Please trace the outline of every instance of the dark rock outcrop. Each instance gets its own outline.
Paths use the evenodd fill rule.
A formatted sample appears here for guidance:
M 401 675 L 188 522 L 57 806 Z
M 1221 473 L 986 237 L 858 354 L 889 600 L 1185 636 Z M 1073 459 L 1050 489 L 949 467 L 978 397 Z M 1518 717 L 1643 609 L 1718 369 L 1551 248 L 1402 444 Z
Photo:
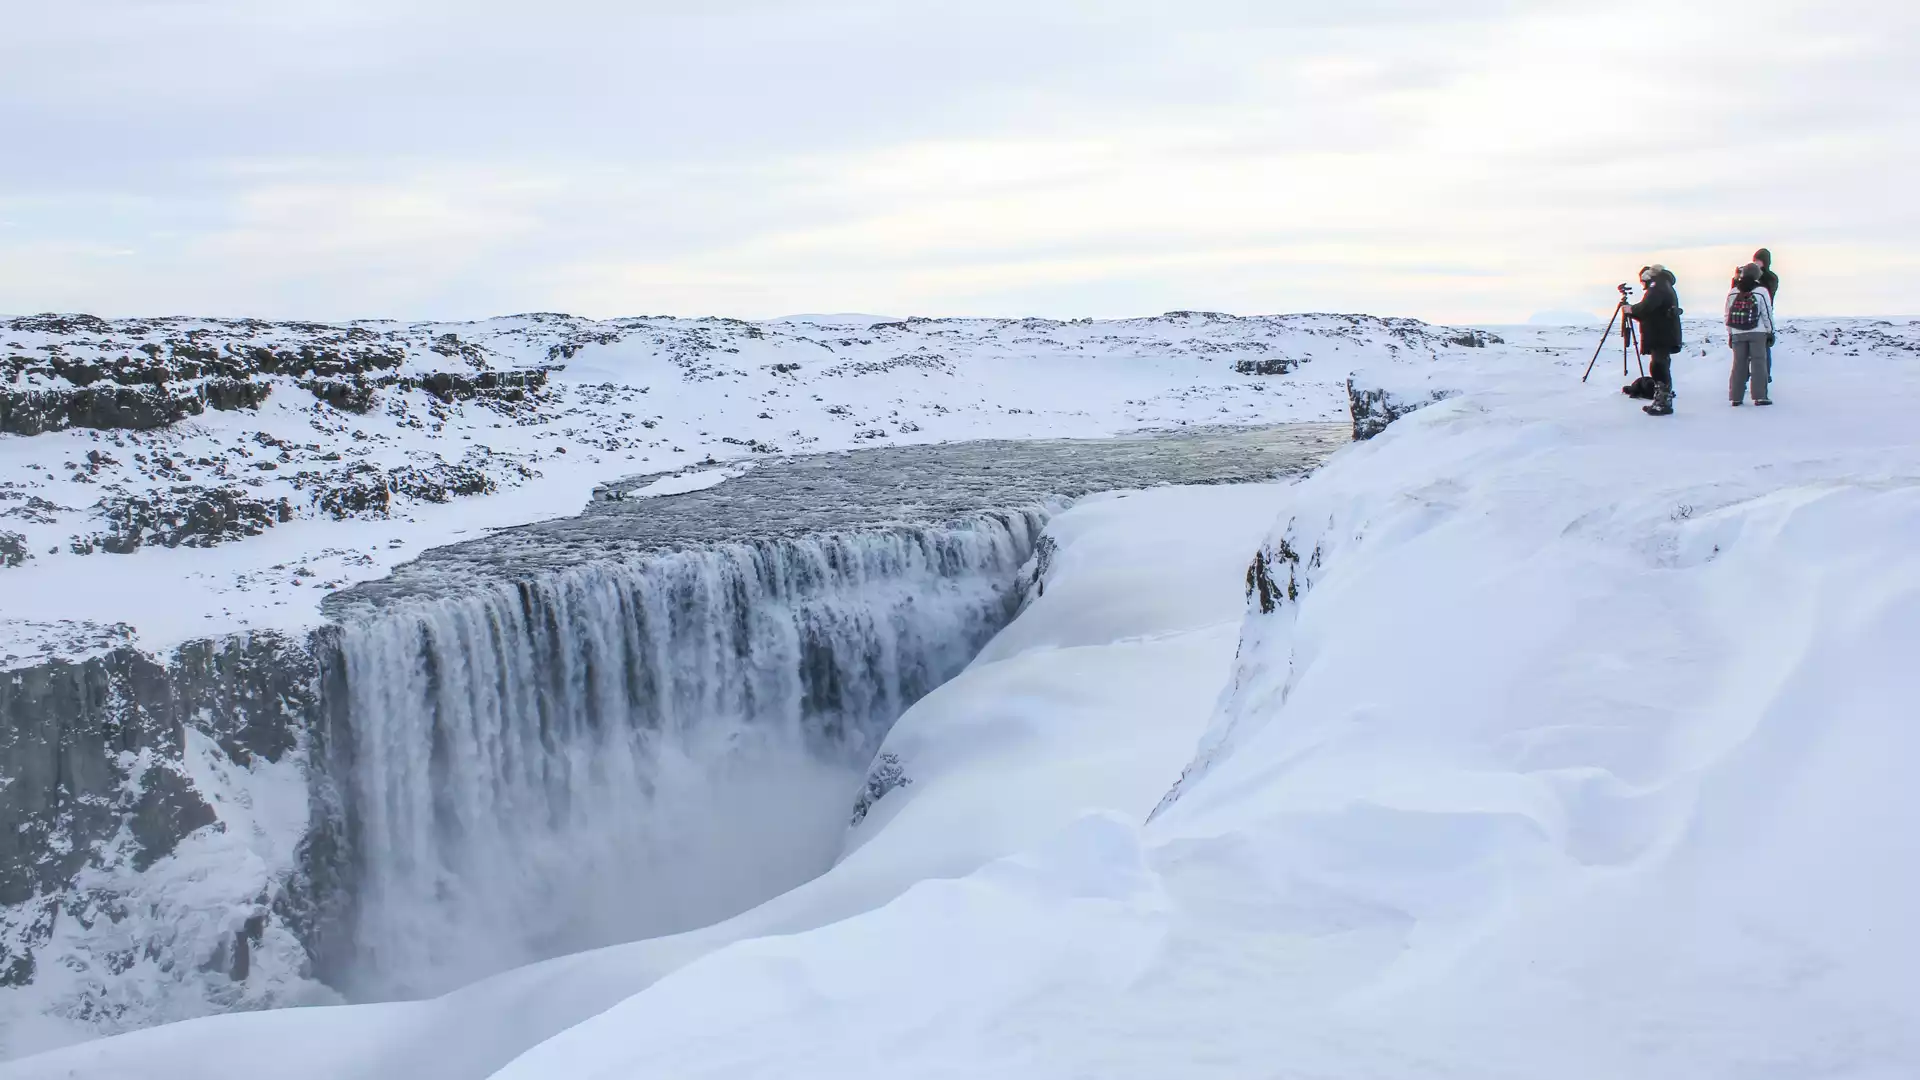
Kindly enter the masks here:
M 1299 361 L 1286 357 L 1271 357 L 1258 360 L 1240 360 L 1233 363 L 1236 373 L 1254 375 L 1285 375 L 1298 366 Z
M 353 851 L 354 838 L 349 819 L 347 784 L 353 768 L 351 693 L 337 625 L 318 629 L 309 640 L 310 653 L 315 658 L 316 690 L 315 707 L 303 732 L 306 739 L 309 821 L 296 857 L 297 869 L 274 908 L 275 915 L 296 934 L 312 964 L 314 976 L 333 986 L 346 985 L 353 952 L 352 939 L 353 899 L 359 883 Z
M 220 377 L 209 379 L 203 384 L 203 395 L 208 405 L 217 410 L 230 411 L 242 409 L 255 409 L 271 395 L 272 387 L 271 383 L 250 381 L 245 379 Z
M 27 545 L 26 538 L 21 534 L 0 529 L 0 568 L 19 566 L 32 557 Z
M 314 379 L 300 384 L 318 399 L 339 410 L 356 413 L 367 413 L 377 404 L 381 390 L 422 390 L 443 403 L 472 400 L 509 403 L 525 401 L 529 394 L 545 387 L 550 373 L 545 368 L 526 371 L 464 373 L 436 372 L 418 376 Z
M 165 857 L 195 830 L 218 826 L 216 812 L 193 786 L 185 762 L 189 727 L 208 735 L 232 763 L 244 766 L 259 758 L 277 762 L 296 748 L 317 699 L 317 669 L 306 643 L 268 634 L 190 643 L 163 660 L 124 646 L 84 660 L 50 662 L 0 673 L 0 773 L 10 781 L 0 789 L 0 904 L 14 913 L 0 942 L 0 985 L 19 985 L 32 980 L 40 961 L 37 954 L 59 919 L 125 918 L 124 897 L 73 886 L 82 869 L 120 867 L 137 874 Z
M 466 462 L 441 462 L 428 467 L 406 466 L 389 472 L 389 486 L 396 493 L 427 502 L 444 503 L 455 497 L 491 493 L 495 488 L 494 482 L 481 467 Z
M 260 499 L 237 487 L 217 488 L 180 487 L 161 495 L 119 497 L 101 501 L 100 508 L 109 528 L 73 542 L 74 552 L 87 555 L 97 550 L 115 554 L 127 554 L 143 546 L 202 548 L 261 534 L 272 526 L 292 520 L 293 509 L 287 498 Z
M 70 389 L 34 390 L 0 390 L 0 432 L 29 436 L 72 428 L 152 430 L 204 412 L 206 403 L 196 388 L 163 385 L 133 386 L 111 384 Z
M 302 387 L 314 395 L 319 400 L 340 411 L 362 414 L 369 412 L 378 401 L 376 385 L 368 381 L 356 379 L 316 379 L 301 383 Z
M 522 371 L 465 373 L 439 372 L 398 380 L 402 385 L 423 390 L 444 402 L 478 399 L 486 399 L 510 402 L 524 400 L 528 392 L 544 388 L 550 375 L 546 368 Z
M 1354 441 L 1363 441 L 1378 435 L 1395 420 L 1428 405 L 1455 396 L 1456 391 L 1441 389 L 1432 390 L 1422 395 L 1400 394 L 1381 388 L 1363 387 L 1350 378 L 1347 383 Z
M 123 385 L 158 384 L 211 377 L 242 378 L 250 376 L 334 377 L 390 371 L 404 364 L 408 349 L 390 335 L 358 325 L 338 326 L 303 322 L 271 323 L 253 319 L 230 320 L 134 319 L 109 321 L 86 315 L 39 315 L 0 321 L 0 330 L 57 335 L 64 339 L 36 351 L 41 355 L 0 357 L 0 379 L 36 376 L 83 386 L 104 380 Z M 261 335 L 280 335 L 284 340 L 260 341 Z
M 314 506 L 334 519 L 386 517 L 395 496 L 442 504 L 456 497 L 490 493 L 498 486 L 487 467 L 491 464 L 528 479 L 539 474 L 518 461 L 477 447 L 459 462 L 440 461 L 426 466 L 411 465 L 388 469 L 363 461 L 327 474 L 301 474 L 294 483 L 313 491 Z
M 910 786 L 912 782 L 898 756 L 890 751 L 879 755 L 870 767 L 865 784 L 855 804 L 849 825 L 858 825 L 865 819 L 875 803 L 897 788 Z
M 1290 535 L 1281 538 L 1277 543 L 1265 545 L 1257 552 L 1246 574 L 1246 594 L 1249 605 L 1261 614 L 1272 614 L 1284 604 L 1297 602 L 1303 590 L 1302 576 L 1318 569 L 1321 563 L 1321 551 L 1317 546 L 1302 566 L 1302 556 L 1292 547 Z
M 359 463 L 314 481 L 316 506 L 324 513 L 336 519 L 386 516 L 392 499 L 392 488 L 386 472 L 373 464 Z
M 148 319 L 105 320 L 85 315 L 41 315 L 0 321 L 0 332 L 51 336 L 37 345 L 15 340 L 0 357 L 0 432 L 29 435 L 72 428 L 151 430 L 212 409 L 255 409 L 268 397 L 274 377 L 294 381 L 334 408 L 353 412 L 369 412 L 383 388 L 422 389 L 444 403 L 474 400 L 512 404 L 545 386 L 548 369 L 497 370 L 502 357 L 483 344 L 444 332 L 425 340 L 411 327 L 238 320 Z M 454 368 L 421 375 L 399 375 L 411 355 L 418 366 Z M 594 339 L 618 340 L 604 332 Z

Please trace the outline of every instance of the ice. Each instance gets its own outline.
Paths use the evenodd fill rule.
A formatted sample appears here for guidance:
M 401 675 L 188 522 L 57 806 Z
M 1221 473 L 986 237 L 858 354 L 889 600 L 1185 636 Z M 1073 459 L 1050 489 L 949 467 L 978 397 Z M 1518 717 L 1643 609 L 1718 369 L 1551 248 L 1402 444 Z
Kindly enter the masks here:
M 646 498 L 687 493 L 709 489 L 739 475 L 737 471 L 722 469 L 706 469 L 689 471 L 660 478 L 630 492 L 624 497 L 631 498 Z

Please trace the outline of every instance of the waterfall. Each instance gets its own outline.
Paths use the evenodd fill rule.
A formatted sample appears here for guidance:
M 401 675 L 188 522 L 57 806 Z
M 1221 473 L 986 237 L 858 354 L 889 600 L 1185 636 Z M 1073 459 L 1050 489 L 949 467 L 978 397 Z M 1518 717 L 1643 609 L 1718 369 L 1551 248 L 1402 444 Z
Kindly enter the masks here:
M 820 873 L 834 860 L 867 763 L 891 724 L 913 701 L 961 670 L 1016 609 L 1020 568 L 1030 558 L 1045 515 L 1036 511 L 979 517 L 938 529 L 903 528 L 714 546 L 617 563 L 592 563 L 526 580 L 478 583 L 457 595 L 411 600 L 344 626 L 338 640 L 347 730 L 342 733 L 346 828 L 353 864 L 349 956 L 332 964 L 349 994 L 364 999 L 434 994 L 498 970 L 579 949 L 691 928 L 727 917 Z

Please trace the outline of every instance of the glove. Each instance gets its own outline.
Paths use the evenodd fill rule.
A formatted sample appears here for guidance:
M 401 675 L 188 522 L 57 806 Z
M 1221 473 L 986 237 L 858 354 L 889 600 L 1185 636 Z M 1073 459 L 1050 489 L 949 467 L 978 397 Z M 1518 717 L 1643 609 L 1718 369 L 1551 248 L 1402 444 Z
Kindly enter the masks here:
M 1776 343 L 1776 335 L 1770 332 L 1767 336 L 1767 344 L 1769 348 L 1773 347 Z

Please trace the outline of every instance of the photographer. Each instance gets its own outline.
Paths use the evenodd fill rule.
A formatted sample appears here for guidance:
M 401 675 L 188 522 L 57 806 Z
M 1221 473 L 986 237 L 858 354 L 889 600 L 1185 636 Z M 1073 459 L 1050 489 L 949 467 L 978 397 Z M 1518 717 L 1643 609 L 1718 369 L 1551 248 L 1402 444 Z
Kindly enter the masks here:
M 1644 298 L 1628 308 L 1630 316 L 1639 323 L 1639 351 L 1649 358 L 1649 371 L 1655 385 L 1653 402 L 1643 408 L 1650 416 L 1672 415 L 1674 393 L 1672 384 L 1671 357 L 1683 348 L 1682 313 L 1676 290 L 1677 278 L 1663 265 L 1655 264 L 1641 269 L 1640 280 L 1645 290 Z

